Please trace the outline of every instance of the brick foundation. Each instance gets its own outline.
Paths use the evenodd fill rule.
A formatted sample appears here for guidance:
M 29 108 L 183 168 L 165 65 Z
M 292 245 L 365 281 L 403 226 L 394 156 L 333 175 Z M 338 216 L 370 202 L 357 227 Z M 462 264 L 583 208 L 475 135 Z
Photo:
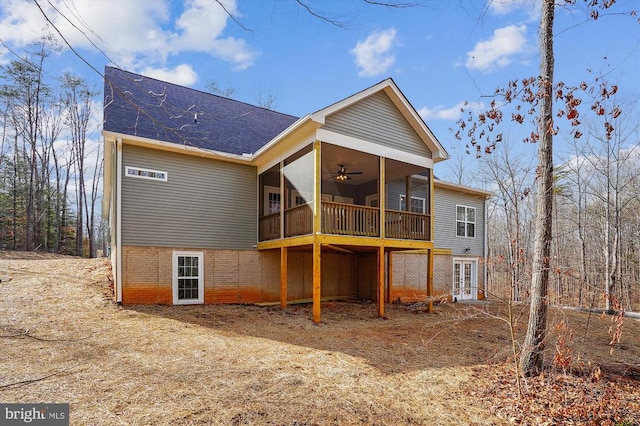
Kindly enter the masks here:
M 229 303 L 275 303 L 280 301 L 280 250 L 214 250 L 206 249 L 123 246 L 122 292 L 124 304 L 172 304 L 172 260 L 174 251 L 195 251 L 203 253 L 204 267 L 204 304 Z M 377 299 L 376 255 L 369 253 L 354 255 L 331 252 L 322 252 L 322 297 Z M 427 300 L 427 253 L 395 252 L 393 256 L 393 281 L 389 294 L 389 301 L 409 302 Z M 289 250 L 287 301 L 312 299 L 312 253 L 308 251 Z M 434 259 L 433 296 L 450 297 L 452 278 L 452 265 L 453 257 L 449 254 L 435 254 Z M 478 267 L 478 297 L 483 298 L 483 266 Z

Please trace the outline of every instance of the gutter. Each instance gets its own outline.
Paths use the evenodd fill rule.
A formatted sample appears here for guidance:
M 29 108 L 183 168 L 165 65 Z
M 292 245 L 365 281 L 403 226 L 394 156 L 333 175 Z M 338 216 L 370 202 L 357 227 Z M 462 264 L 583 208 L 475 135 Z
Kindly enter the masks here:
M 136 146 L 148 147 L 162 150 L 209 158 L 248 164 L 254 160 L 252 154 L 244 154 L 240 155 L 227 153 L 219 151 L 215 151 L 176 143 L 162 141 L 107 131 L 103 131 L 103 136 L 112 138 L 119 141 L 126 140 L 128 144 Z

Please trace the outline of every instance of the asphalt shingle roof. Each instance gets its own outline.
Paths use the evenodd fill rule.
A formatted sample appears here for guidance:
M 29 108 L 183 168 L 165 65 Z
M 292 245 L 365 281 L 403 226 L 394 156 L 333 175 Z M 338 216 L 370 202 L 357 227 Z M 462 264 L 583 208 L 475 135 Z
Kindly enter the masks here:
M 112 67 L 105 67 L 104 110 L 103 130 L 233 154 L 254 153 L 297 120 L 296 117 L 215 95 L 147 77 Z

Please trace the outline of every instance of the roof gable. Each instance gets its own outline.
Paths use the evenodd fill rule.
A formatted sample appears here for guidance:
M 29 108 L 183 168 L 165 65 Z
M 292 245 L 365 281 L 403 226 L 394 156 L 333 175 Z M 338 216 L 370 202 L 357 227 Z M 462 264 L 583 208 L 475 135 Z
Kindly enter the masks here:
M 111 67 L 105 67 L 104 107 L 104 130 L 111 132 L 191 146 L 209 150 L 234 154 L 254 153 L 296 121 L 296 117 L 241 102 L 158 80 Z
M 380 146 L 400 150 L 426 158 L 431 158 L 432 154 L 428 147 L 413 128 L 384 91 L 379 91 L 326 116 L 323 128 L 334 132 L 372 142 Z
M 421 141 L 426 145 L 427 151 L 431 153 L 431 158 L 436 162 L 444 160 L 449 157 L 446 151 L 428 127 L 391 78 L 389 78 L 364 90 L 311 114 L 311 119 L 322 124 L 326 124 L 328 119 L 352 108 L 356 104 L 364 102 L 369 98 L 376 97 L 380 98 L 380 92 L 384 93 L 413 130 L 418 136 Z

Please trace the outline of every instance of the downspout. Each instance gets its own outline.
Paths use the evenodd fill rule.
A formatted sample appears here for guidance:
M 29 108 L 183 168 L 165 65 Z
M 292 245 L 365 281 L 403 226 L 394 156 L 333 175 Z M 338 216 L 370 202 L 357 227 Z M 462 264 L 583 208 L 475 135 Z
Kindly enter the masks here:
M 115 279 L 116 303 L 122 303 L 122 264 L 123 260 L 122 255 L 121 230 L 121 203 L 122 181 L 122 139 L 117 137 L 116 144 L 116 156 L 114 177 L 116 181 L 116 196 L 115 198 L 116 208 L 116 275 Z

